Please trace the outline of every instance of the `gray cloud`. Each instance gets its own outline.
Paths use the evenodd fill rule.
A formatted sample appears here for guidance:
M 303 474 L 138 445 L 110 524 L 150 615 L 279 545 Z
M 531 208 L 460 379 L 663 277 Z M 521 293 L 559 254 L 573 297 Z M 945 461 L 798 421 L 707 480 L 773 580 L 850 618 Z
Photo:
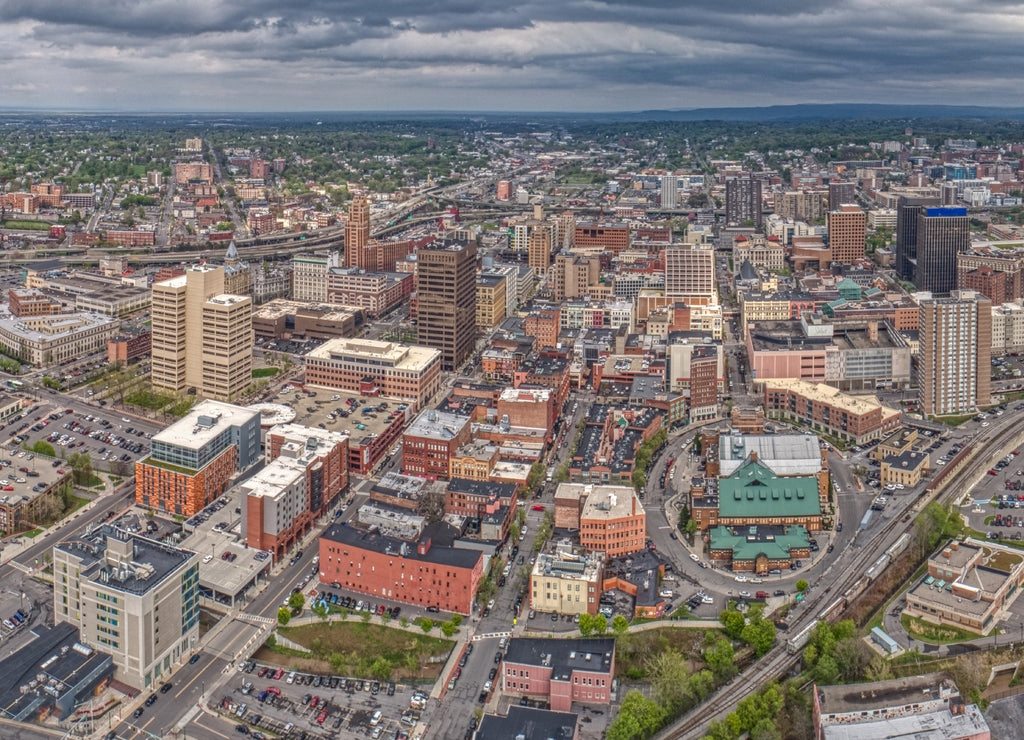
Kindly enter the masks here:
M 713 4 L 688 0 L 575 0 L 510 4 L 493 0 L 383 0 L 375 3 L 323 0 L 283 3 L 276 0 L 95 0 L 0 0 L 0 60 L 6 72 L 0 87 L 0 105 L 106 107 L 133 109 L 373 109 L 594 110 L 851 101 L 966 104 L 1015 104 L 1019 87 L 1011 72 L 1024 63 L 1024 3 L 953 0 L 882 3 L 872 0 L 752 3 L 748 0 L 718 0 Z

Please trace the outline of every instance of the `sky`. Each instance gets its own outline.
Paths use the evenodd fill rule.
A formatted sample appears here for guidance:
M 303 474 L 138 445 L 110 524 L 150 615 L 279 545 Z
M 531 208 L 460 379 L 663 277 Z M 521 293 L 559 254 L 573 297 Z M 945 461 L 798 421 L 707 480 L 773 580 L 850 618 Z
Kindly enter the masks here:
M 1003 106 L 1021 104 L 1019 71 L 1024 65 L 1024 2 L 985 0 L 528 0 L 518 3 L 490 0 L 133 0 L 0 0 L 0 107 L 158 111 L 621 111 L 840 102 L 860 102 Z

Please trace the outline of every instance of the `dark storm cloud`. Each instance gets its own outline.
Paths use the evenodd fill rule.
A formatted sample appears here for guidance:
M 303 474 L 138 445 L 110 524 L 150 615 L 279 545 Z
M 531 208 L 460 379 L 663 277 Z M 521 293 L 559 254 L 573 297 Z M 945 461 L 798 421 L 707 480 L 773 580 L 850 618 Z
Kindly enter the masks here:
M 808 3 L 804 0 L 683 2 L 664 0 L 577 0 L 511 4 L 494 0 L 413 0 L 281 2 L 277 0 L 0 0 L 0 62 L 19 87 L 0 81 L 0 104 L 188 108 L 212 99 L 227 108 L 252 107 L 252 99 L 239 88 L 258 84 L 261 104 L 290 108 L 553 108 L 604 109 L 612 99 L 619 108 L 847 101 L 975 103 L 1008 103 L 1018 95 L 1013 73 L 1024 61 L 1024 4 L 1011 2 L 836 0 Z

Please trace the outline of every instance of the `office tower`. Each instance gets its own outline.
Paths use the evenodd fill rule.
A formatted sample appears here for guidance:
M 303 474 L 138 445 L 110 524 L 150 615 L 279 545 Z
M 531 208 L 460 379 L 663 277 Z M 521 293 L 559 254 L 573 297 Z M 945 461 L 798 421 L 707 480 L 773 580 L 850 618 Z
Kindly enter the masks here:
M 828 236 L 832 262 L 848 263 L 865 256 L 866 215 L 856 204 L 842 204 L 835 210 L 828 212 Z
M 675 209 L 678 204 L 677 178 L 673 175 L 669 175 L 661 177 L 661 209 Z
M 851 182 L 841 181 L 829 182 L 828 205 L 830 211 L 838 210 L 842 204 L 849 204 L 856 203 L 856 195 L 855 184 Z
M 916 236 L 916 267 L 913 283 L 920 290 L 940 294 L 948 293 L 956 288 L 957 255 L 968 251 L 970 247 L 970 223 L 966 208 L 930 207 L 918 213 Z
M 184 275 L 153 284 L 152 293 L 152 351 L 151 379 L 154 387 L 166 388 L 179 392 L 194 390 L 199 396 L 221 400 L 232 400 L 251 384 L 253 336 L 251 298 L 224 293 L 224 269 L 203 264 L 189 268 Z
M 917 367 L 921 412 L 926 415 L 937 415 L 970 413 L 991 403 L 990 386 L 992 331 L 992 303 L 974 290 L 953 291 L 949 297 L 940 297 L 922 300 L 919 310 L 919 355 Z
M 762 181 L 748 176 L 726 178 L 726 225 L 760 227 L 762 223 Z
M 681 300 L 689 305 L 711 305 L 717 303 L 715 280 L 714 252 L 712 248 L 684 245 L 664 250 L 665 268 L 665 295 L 667 299 Z
M 455 372 L 473 353 L 476 337 L 476 244 L 471 242 L 441 241 L 418 250 L 417 269 L 418 318 L 417 333 L 419 344 L 440 349 L 442 353 L 442 370 Z
M 325 255 L 297 255 L 291 259 L 292 273 L 292 298 L 297 301 L 316 303 L 328 303 L 328 274 L 331 269 L 340 266 L 339 254 L 335 251 Z
M 161 683 L 161 676 L 170 675 L 174 667 L 188 659 L 199 646 L 199 557 L 196 553 L 146 538 L 106 524 L 53 547 L 54 613 L 56 622 L 69 622 L 79 628 L 83 642 L 111 655 L 116 668 L 115 679 L 137 689 L 151 691 Z
M 896 266 L 897 274 L 903 279 L 911 282 L 915 282 L 915 272 L 917 264 L 917 223 L 918 215 L 926 207 L 939 205 L 937 198 L 926 196 L 900 196 L 897 202 L 896 248 Z
M 537 276 L 543 278 L 546 274 L 551 263 L 552 241 L 553 228 L 546 224 L 534 226 L 527 239 L 528 259 L 528 264 L 534 271 Z
M 369 204 L 366 198 L 362 196 L 356 196 L 350 206 L 348 219 L 345 225 L 345 253 L 344 266 L 349 267 L 358 267 L 362 269 L 368 269 L 365 264 L 367 260 L 365 253 L 370 245 L 370 211 Z

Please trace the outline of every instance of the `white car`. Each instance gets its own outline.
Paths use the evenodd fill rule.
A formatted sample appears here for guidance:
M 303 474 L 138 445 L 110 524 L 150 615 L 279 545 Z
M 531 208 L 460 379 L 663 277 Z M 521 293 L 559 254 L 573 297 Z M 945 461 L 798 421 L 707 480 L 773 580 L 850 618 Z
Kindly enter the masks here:
M 700 559 L 698 555 L 694 553 L 690 553 L 689 556 L 691 560 L 695 562 L 699 562 L 701 560 Z
M 744 575 L 740 574 L 735 576 L 734 579 L 736 582 L 740 582 L 740 583 L 748 581 L 748 577 Z
M 206 555 L 201 562 L 205 564 L 210 562 L 213 558 L 213 556 L 211 555 Z
M 673 591 L 669 590 L 661 590 L 658 595 L 662 598 L 667 598 L 669 599 L 673 597 Z

